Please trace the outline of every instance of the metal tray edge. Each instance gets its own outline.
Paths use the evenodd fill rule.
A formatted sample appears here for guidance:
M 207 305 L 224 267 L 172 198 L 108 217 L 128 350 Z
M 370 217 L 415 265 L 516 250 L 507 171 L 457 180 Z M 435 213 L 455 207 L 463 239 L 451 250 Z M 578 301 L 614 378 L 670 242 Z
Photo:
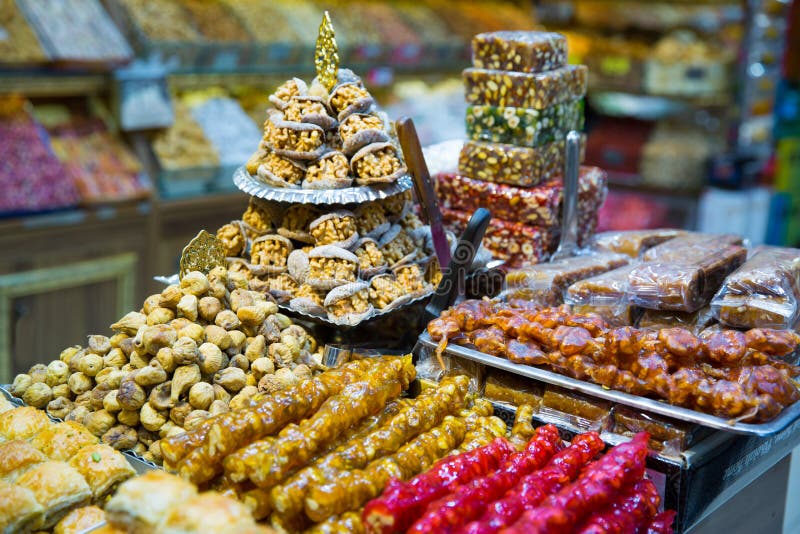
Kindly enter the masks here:
M 731 423 L 729 420 L 680 407 L 614 390 L 607 390 L 597 385 L 565 376 L 538 368 L 513 363 L 507 360 L 454 344 L 448 344 L 445 354 L 464 358 L 496 368 L 554 385 L 572 389 L 589 395 L 676 419 L 737 434 L 761 436 L 767 436 L 780 432 L 800 416 L 800 401 L 784 409 L 774 420 L 762 424 L 742 423 Z M 437 345 L 425 331 L 419 338 L 419 343 L 434 350 Z

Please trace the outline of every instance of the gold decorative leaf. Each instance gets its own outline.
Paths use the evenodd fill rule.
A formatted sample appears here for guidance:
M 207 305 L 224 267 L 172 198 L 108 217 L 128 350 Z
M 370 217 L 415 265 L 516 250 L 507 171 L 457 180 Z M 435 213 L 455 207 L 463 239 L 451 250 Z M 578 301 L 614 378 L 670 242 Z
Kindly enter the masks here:
M 191 240 L 182 251 L 180 262 L 180 277 L 182 278 L 187 273 L 193 271 L 199 271 L 205 274 L 211 271 L 214 267 L 226 265 L 224 248 L 218 239 L 213 235 L 202 229 L 196 237 Z
M 332 90 L 336 83 L 338 78 L 339 62 L 338 48 L 335 38 L 335 32 L 328 11 L 325 11 L 319 30 L 315 52 L 315 62 L 317 78 L 328 91 Z

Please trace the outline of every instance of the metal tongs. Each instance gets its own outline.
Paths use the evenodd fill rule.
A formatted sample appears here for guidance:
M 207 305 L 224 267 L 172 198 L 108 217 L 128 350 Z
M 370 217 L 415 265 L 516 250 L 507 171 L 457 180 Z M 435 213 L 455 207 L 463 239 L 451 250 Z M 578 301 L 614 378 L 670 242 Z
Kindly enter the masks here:
M 577 248 L 578 226 L 578 212 L 577 207 L 580 141 L 581 137 L 577 131 L 569 131 L 566 140 L 566 152 L 563 191 L 562 214 L 562 223 L 561 234 L 558 248 L 552 256 L 550 261 L 557 261 L 572 256 Z
M 420 144 L 413 121 L 407 117 L 402 117 L 395 123 L 404 158 L 414 182 L 415 186 L 423 211 L 423 215 L 430 227 L 434 249 L 442 271 L 447 268 L 451 260 L 450 247 L 445 234 L 441 213 L 438 207 L 437 199 L 429 172 Z

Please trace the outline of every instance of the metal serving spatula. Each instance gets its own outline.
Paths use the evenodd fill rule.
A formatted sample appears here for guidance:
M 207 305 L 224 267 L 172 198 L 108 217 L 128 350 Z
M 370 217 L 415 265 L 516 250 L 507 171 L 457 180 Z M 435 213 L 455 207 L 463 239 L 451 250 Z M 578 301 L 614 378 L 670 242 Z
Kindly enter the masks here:
M 571 130 L 566 137 L 566 151 L 562 206 L 562 225 L 559 246 L 551 258 L 551 262 L 572 256 L 577 247 L 578 219 L 577 201 L 578 193 L 579 158 L 580 142 L 580 133 Z

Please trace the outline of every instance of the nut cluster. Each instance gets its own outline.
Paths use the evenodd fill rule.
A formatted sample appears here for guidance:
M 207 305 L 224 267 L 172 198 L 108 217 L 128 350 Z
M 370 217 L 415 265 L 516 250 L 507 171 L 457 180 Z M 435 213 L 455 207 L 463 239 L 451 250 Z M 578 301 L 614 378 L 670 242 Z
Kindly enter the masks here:
M 384 126 L 382 120 L 378 116 L 371 115 L 351 114 L 339 125 L 339 134 L 343 142 L 346 141 L 359 132 L 366 130 L 383 130 Z
M 356 218 L 357 229 L 360 235 L 368 235 L 381 225 L 385 224 L 387 222 L 387 218 L 384 209 L 378 202 L 364 205 L 359 210 L 357 220 Z
M 370 306 L 368 290 L 365 288 L 348 296 L 335 301 L 326 308 L 329 313 L 336 317 L 343 317 L 347 315 L 364 313 Z
M 311 258 L 309 261 L 309 278 L 313 279 L 324 280 L 355 281 L 356 275 L 357 265 L 343 259 L 319 257 L 321 258 Z
M 306 172 L 305 179 L 306 183 L 311 183 L 323 180 L 338 180 L 347 179 L 349 172 L 348 160 L 344 154 L 338 152 L 330 156 L 321 158 L 309 166 Z
M 278 236 L 265 236 L 253 242 L 251 253 L 251 260 L 253 264 L 284 268 L 286 267 L 288 257 L 292 249 L 291 243 L 287 240 Z
M 369 302 L 377 309 L 383 309 L 404 296 L 405 292 L 404 288 L 390 275 L 376 276 L 372 279 L 369 290 Z
M 247 208 L 242 217 L 242 221 L 253 228 L 263 233 L 272 229 L 273 225 L 272 219 L 264 208 L 256 200 L 251 197 Z
M 354 251 L 359 260 L 359 268 L 362 270 L 366 270 L 372 268 L 379 267 L 386 264 L 386 260 L 383 255 L 383 254 L 374 241 L 366 241 Z
M 274 133 L 270 139 L 273 146 L 278 149 L 299 152 L 313 152 L 319 149 L 324 144 L 324 136 L 322 132 L 316 129 L 306 130 L 297 130 L 289 127 L 276 125 Z
M 304 172 L 302 168 L 294 163 L 290 160 L 273 152 L 268 152 L 261 163 L 271 172 L 275 175 L 288 183 L 298 185 L 304 180 Z
M 345 241 L 358 232 L 355 218 L 349 215 L 345 215 L 340 217 L 333 217 L 322 221 L 315 226 L 310 231 L 317 245 L 323 245 L 336 243 Z
M 355 159 L 352 163 L 356 177 L 364 179 L 371 178 L 377 178 L 391 175 L 402 169 L 402 164 L 397 155 L 396 149 L 392 147 L 385 147 L 365 154 L 362 158 Z
M 395 274 L 397 282 L 403 289 L 406 292 L 410 294 L 415 294 L 424 291 L 428 289 L 428 285 L 425 280 L 424 275 L 417 263 L 411 263 L 410 264 L 404 265 L 395 269 Z
M 336 89 L 330 100 L 330 105 L 335 113 L 340 113 L 358 100 L 371 97 L 369 93 L 366 89 L 355 84 L 345 84 Z
M 409 235 L 403 230 L 401 230 L 396 237 L 381 247 L 381 251 L 389 264 L 390 266 L 395 264 L 416 250 L 415 244 Z
M 30 405 L 47 410 L 53 416 L 83 424 L 104 442 L 118 449 L 131 449 L 152 461 L 161 461 L 159 440 L 191 429 L 210 416 L 250 405 L 260 391 L 274 391 L 277 384 L 290 384 L 319 367 L 316 341 L 287 317 L 277 313 L 277 306 L 263 294 L 250 290 L 245 276 L 217 267 L 208 276 L 196 271 L 187 273 L 181 281 L 146 299 L 141 309 L 127 314 L 111 326 L 114 336 L 91 335 L 85 347 L 76 346 L 65 349 L 56 361 L 33 366 L 27 374 L 17 375 L 11 391 Z M 279 371 L 283 378 L 271 378 Z
M 218 229 L 216 235 L 224 247 L 226 256 L 231 257 L 239 256 L 244 251 L 246 244 L 246 236 L 243 235 L 241 227 L 235 223 L 228 223 Z
M 312 114 L 327 115 L 327 111 L 323 103 L 312 100 L 304 100 L 292 98 L 289 102 L 289 104 L 283 111 L 286 120 L 300 122 L 304 116 Z

